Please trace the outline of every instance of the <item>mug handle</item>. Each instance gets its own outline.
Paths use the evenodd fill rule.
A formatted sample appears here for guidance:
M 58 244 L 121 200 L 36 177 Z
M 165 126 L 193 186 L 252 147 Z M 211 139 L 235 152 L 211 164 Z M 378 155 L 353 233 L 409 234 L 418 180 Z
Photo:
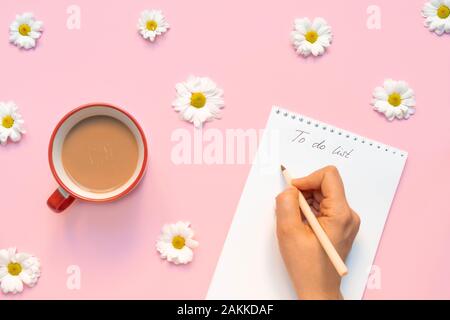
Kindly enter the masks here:
M 47 201 L 47 205 L 56 212 L 61 212 L 71 205 L 75 199 L 73 196 L 72 196 L 62 188 L 58 187 L 52 194 Z

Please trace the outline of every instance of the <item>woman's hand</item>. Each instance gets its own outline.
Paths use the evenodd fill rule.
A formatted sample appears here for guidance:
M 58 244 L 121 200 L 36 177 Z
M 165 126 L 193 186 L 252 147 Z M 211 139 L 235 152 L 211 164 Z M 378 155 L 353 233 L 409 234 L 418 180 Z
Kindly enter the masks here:
M 341 278 L 336 271 L 312 230 L 304 219 L 299 206 L 298 195 L 298 189 L 302 192 L 314 212 L 318 216 L 318 220 L 343 260 L 347 257 L 359 228 L 360 222 L 359 216 L 351 209 L 346 200 L 344 188 L 341 178 L 337 169 L 331 165 L 313 173 L 306 177 L 292 180 L 293 186 L 289 187 L 276 198 L 277 232 L 280 250 L 299 299 L 342 299 L 340 288 Z

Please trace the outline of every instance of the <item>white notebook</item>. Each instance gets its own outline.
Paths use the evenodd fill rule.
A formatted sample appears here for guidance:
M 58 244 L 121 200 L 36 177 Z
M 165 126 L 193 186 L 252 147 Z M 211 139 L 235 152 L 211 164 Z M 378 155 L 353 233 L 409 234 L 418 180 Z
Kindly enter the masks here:
M 383 230 L 407 157 L 406 152 L 330 125 L 278 107 L 273 107 L 238 206 L 207 294 L 207 299 L 296 299 L 295 294 L 280 254 L 276 236 L 275 197 L 286 187 L 280 172 L 280 163 L 284 164 L 293 177 L 301 177 L 327 165 L 335 165 L 340 172 L 344 183 L 349 204 L 361 217 L 360 229 L 346 262 L 349 272 L 343 279 L 341 289 L 345 299 L 362 299 L 366 284 Z

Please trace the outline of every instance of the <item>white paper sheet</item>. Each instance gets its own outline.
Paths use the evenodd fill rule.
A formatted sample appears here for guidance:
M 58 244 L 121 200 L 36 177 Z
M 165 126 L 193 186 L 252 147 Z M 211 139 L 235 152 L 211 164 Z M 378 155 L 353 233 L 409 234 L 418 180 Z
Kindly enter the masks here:
M 341 289 L 345 299 L 361 299 L 389 211 L 407 156 L 406 152 L 278 107 L 273 107 L 262 139 L 221 254 L 206 299 L 295 299 L 296 297 L 280 255 L 276 236 L 274 207 L 276 195 L 284 189 L 285 185 L 280 172 L 280 163 L 284 164 L 294 177 L 304 176 L 326 165 L 335 165 L 339 170 L 345 185 L 347 198 L 351 206 L 361 217 L 360 229 L 346 262 L 350 273 L 343 278 Z

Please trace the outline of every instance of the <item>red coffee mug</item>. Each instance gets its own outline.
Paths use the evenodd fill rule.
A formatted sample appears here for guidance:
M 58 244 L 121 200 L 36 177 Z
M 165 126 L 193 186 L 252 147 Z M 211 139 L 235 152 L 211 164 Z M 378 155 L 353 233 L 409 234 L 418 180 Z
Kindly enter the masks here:
M 47 202 L 48 206 L 56 212 L 60 212 L 67 208 L 76 199 L 93 202 L 106 202 L 115 200 L 129 193 L 140 181 L 144 175 L 147 163 L 148 153 L 148 148 L 144 132 L 134 117 L 122 109 L 107 103 L 91 103 L 79 107 L 73 110 L 63 117 L 54 130 L 49 143 L 48 156 L 51 170 L 55 178 L 59 185 L 58 189 L 51 195 Z M 110 116 L 120 121 L 127 126 L 134 135 L 138 145 L 138 162 L 135 171 L 129 180 L 117 189 L 103 193 L 97 193 L 85 190 L 72 181 L 65 170 L 62 161 L 61 153 L 64 140 L 68 132 L 78 123 L 83 119 L 99 115 Z

